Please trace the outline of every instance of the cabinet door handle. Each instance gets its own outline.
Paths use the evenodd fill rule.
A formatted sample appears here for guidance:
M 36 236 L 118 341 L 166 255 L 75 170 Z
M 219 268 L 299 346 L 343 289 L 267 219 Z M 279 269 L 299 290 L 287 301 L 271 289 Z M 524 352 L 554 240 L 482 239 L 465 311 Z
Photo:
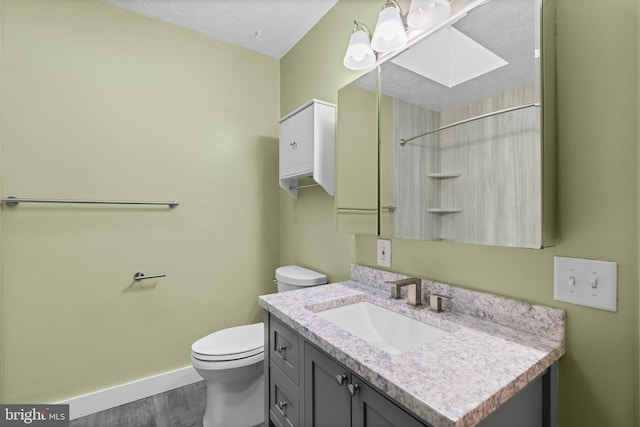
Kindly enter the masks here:
M 281 354 L 285 352 L 287 348 L 287 346 L 285 345 L 279 345 L 276 350 L 277 352 Z
M 281 411 L 284 411 L 284 409 L 287 405 L 288 402 L 286 401 L 279 401 L 281 402 L 277 402 L 276 405 Z
M 359 385 L 351 383 L 352 384 L 348 384 L 347 389 L 348 387 L 349 394 L 353 397 L 354 397 L 359 393 L 360 389 Z
M 343 374 L 339 374 L 335 376 L 337 383 L 339 386 L 343 386 L 345 382 L 347 379 L 347 375 Z

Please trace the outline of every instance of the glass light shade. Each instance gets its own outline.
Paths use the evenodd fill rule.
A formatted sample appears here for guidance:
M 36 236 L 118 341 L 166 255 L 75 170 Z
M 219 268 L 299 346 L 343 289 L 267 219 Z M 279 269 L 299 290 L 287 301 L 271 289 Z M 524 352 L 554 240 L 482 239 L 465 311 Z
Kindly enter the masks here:
M 399 11 L 396 7 L 386 7 L 380 12 L 371 43 L 371 47 L 376 51 L 381 52 L 389 52 L 404 47 L 407 42 L 407 38 Z
M 412 0 L 409 12 L 407 16 L 407 24 L 410 28 L 418 30 L 425 30 L 433 27 L 444 21 L 449 15 L 451 11 L 451 7 L 448 0 Z
M 371 47 L 368 34 L 363 29 L 352 33 L 350 40 L 344 59 L 343 63 L 346 68 L 353 70 L 362 70 L 370 67 L 376 62 L 376 57 Z

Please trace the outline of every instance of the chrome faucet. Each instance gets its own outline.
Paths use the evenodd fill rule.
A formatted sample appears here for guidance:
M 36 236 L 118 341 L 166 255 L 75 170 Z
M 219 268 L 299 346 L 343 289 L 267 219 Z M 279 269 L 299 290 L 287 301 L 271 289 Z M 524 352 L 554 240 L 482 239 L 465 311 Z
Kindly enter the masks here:
M 407 286 L 408 286 L 408 302 L 410 305 L 417 306 L 422 305 L 422 289 L 421 278 L 412 277 L 403 279 L 385 282 L 391 286 L 391 298 L 397 299 L 401 298 L 401 288 Z

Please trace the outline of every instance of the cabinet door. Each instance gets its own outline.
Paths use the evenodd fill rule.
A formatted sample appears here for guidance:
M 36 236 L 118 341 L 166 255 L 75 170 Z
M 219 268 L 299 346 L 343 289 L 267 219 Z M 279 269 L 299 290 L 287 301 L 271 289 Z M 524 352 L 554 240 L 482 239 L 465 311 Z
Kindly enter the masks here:
M 300 421 L 300 406 L 299 397 L 291 386 L 287 385 L 287 381 L 284 377 L 280 377 L 276 367 L 272 367 L 269 371 L 269 402 L 268 406 L 270 415 L 269 419 L 278 427 L 297 427 L 301 426 Z
M 303 393 L 304 399 L 304 427 L 349 427 L 351 423 L 351 398 L 347 389 L 350 376 L 348 370 L 307 343 L 305 343 L 304 357 L 305 380 Z M 342 384 L 338 383 L 341 378 Z
M 314 169 L 314 141 L 315 143 L 314 132 L 315 127 L 314 118 L 314 106 L 312 105 L 297 113 L 295 117 L 295 137 L 294 141 L 295 163 L 295 171 L 296 175 L 312 173 Z
M 295 174 L 296 165 L 295 150 L 295 121 L 296 123 L 295 117 L 292 117 L 280 123 L 279 157 L 279 171 L 280 177 L 287 177 Z
M 337 229 L 338 233 L 377 235 L 379 230 L 378 217 L 378 96 L 376 90 L 365 89 L 359 85 L 361 79 L 377 80 L 375 73 L 369 74 L 341 89 L 338 94 L 338 113 L 336 151 L 336 207 Z
M 352 427 L 425 427 L 426 425 L 422 423 L 366 384 L 356 376 L 352 375 L 352 384 L 358 388 L 352 400 Z

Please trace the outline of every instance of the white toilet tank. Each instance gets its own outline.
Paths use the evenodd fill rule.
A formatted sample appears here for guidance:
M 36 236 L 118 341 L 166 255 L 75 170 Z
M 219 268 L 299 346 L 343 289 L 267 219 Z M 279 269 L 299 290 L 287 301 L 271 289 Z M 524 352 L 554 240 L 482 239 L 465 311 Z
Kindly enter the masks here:
M 300 289 L 311 286 L 326 284 L 328 280 L 327 276 L 318 272 L 295 265 L 291 265 L 287 266 L 283 266 L 276 269 L 276 275 L 278 292 L 290 291 L 291 290 Z

